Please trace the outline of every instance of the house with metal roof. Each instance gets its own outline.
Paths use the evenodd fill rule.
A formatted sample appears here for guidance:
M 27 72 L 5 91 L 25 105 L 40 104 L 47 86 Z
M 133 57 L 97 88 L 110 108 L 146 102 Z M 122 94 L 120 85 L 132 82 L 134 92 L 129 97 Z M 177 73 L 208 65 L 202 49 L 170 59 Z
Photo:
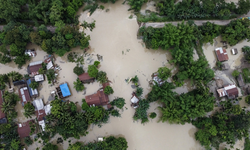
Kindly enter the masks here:
M 50 69 L 54 69 L 53 57 L 54 59 L 53 55 L 48 55 L 46 59 L 45 58 L 44 62 L 46 65 L 46 69 L 49 70 Z
M 42 65 L 43 61 L 35 61 L 37 62 L 33 62 L 28 65 L 27 69 L 28 73 L 34 76 L 35 75 L 39 74 L 39 72 L 38 72 L 41 67 L 42 69 Z
M 234 84 L 230 84 L 226 86 L 223 86 L 225 87 L 217 90 L 219 97 L 223 97 L 226 96 L 230 99 L 232 99 L 237 98 L 239 93 L 237 88 Z
M 13 85 L 16 86 L 22 85 L 26 85 L 26 81 L 24 80 L 21 80 L 17 81 L 13 81 Z
M 18 126 L 17 130 L 20 137 L 21 138 L 22 138 L 30 136 L 31 129 L 30 128 L 30 124 L 29 123 L 34 121 L 31 120 L 23 123 L 19 123 Z
M 62 98 L 60 99 L 65 98 L 71 96 L 71 93 L 69 87 L 67 83 L 64 83 L 62 84 L 58 87 L 56 88 L 58 96 L 60 97 L 58 98 Z
M 105 94 L 103 90 L 103 89 L 99 90 L 98 89 L 97 93 L 91 95 L 85 96 L 85 99 L 86 103 L 90 106 L 94 106 L 92 105 L 97 106 L 101 106 L 108 105 L 109 100 L 108 95 Z
M 91 77 L 90 77 L 88 73 L 84 73 L 78 76 L 79 80 L 83 82 L 83 83 L 87 83 L 94 82 L 95 78 Z
M 22 106 L 24 106 L 27 102 L 31 102 L 31 100 L 28 88 L 27 87 L 23 87 L 19 89 L 19 96 L 21 99 Z
M 37 74 L 39 75 L 35 75 L 34 78 L 35 81 L 38 82 L 44 81 L 44 75 L 42 74 Z
M 215 51 L 218 61 L 222 62 L 223 61 L 227 61 L 229 59 L 226 49 L 224 49 L 221 47 L 217 48 L 216 47 Z
M 37 89 L 33 89 L 28 86 L 31 84 L 32 80 L 35 80 L 33 79 L 28 79 L 27 82 L 27 84 L 30 96 L 33 97 L 37 97 L 38 96 L 38 92 Z

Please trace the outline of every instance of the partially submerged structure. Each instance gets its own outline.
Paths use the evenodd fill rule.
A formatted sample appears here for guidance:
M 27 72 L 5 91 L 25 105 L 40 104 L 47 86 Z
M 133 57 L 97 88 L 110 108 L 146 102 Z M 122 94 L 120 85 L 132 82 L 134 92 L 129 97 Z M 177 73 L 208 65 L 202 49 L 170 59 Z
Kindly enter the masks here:
M 84 73 L 78 76 L 79 80 L 83 82 L 83 83 L 87 83 L 94 82 L 95 78 L 91 77 L 90 77 L 88 73 Z
M 38 93 L 37 89 L 33 89 L 29 86 L 31 83 L 33 79 L 28 79 L 27 82 L 27 84 L 30 96 L 33 97 L 38 97 Z
M 157 83 L 160 87 L 165 81 L 164 81 L 160 78 L 158 77 L 158 73 L 154 73 L 152 76 L 152 80 L 154 85 Z
M 242 75 L 243 74 L 239 74 L 238 78 L 237 76 L 237 82 L 238 80 L 239 87 L 243 87 L 245 85 L 244 82 Z
M 19 89 L 19 96 L 21 99 L 22 106 L 24 106 L 27 102 L 31 102 L 31 100 L 28 88 L 27 87 L 23 87 Z
M 35 75 L 34 78 L 35 81 L 38 82 L 44 81 L 44 75 L 42 74 L 37 74 L 39 75 Z
M 228 70 L 230 68 L 228 63 L 223 63 L 222 66 L 222 70 Z
M 226 86 L 223 86 L 225 87 L 217 90 L 217 91 L 219 95 L 219 97 L 223 97 L 226 96 L 230 99 L 232 99 L 237 98 L 239 93 L 237 88 L 233 83 L 232 85 L 230 84 Z
M 26 85 L 26 81 L 24 80 L 20 80 L 18 81 L 13 81 L 13 85 L 16 86 Z
M 86 103 L 90 106 L 101 106 L 108 105 L 109 101 L 108 95 L 105 94 L 103 90 L 103 89 L 99 90 L 98 89 L 97 93 L 91 95 L 85 96 Z
M 69 87 L 67 83 L 64 83 L 62 84 L 58 87 L 56 88 L 57 92 L 58 95 L 60 99 L 65 98 L 71 96 L 71 93 Z
M 35 57 L 37 54 L 35 50 L 36 49 L 31 49 L 29 50 L 25 50 L 25 54 L 30 56 L 31 57 Z
M 44 132 L 45 128 L 45 121 L 44 123 L 45 117 L 46 115 L 50 114 L 50 113 L 52 106 L 49 105 L 51 104 L 49 104 L 45 106 L 44 105 L 43 100 L 41 99 L 37 99 L 33 101 L 33 104 L 35 108 L 35 112 L 37 117 L 37 119 L 43 130 Z
M 48 55 L 46 59 L 45 57 L 44 63 L 46 64 L 46 68 L 47 70 L 52 69 L 54 69 L 53 57 L 54 59 L 53 55 Z
M 233 55 L 237 55 L 238 53 L 238 52 L 237 48 L 234 48 L 231 50 Z
M 131 106 L 134 108 L 136 108 L 140 105 L 138 104 L 139 102 L 139 98 L 135 95 L 137 94 L 133 93 L 131 99 L 131 104 L 132 102 Z
M 27 70 L 29 74 L 33 76 L 39 74 L 39 72 L 38 72 L 41 67 L 42 69 L 42 65 L 43 61 L 35 61 L 37 62 L 33 62 L 28 65 Z
M 217 48 L 216 47 L 215 51 L 218 61 L 222 62 L 223 61 L 227 61 L 229 59 L 228 56 L 226 49 L 224 49 L 221 47 Z

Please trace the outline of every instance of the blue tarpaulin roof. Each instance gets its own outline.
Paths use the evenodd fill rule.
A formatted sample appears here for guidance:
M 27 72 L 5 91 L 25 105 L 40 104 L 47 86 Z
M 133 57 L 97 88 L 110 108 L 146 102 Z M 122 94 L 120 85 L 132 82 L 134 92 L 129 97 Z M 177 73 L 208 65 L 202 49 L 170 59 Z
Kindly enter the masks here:
M 66 97 L 71 95 L 69 88 L 67 83 L 63 83 L 65 84 L 60 85 L 60 87 L 63 97 Z

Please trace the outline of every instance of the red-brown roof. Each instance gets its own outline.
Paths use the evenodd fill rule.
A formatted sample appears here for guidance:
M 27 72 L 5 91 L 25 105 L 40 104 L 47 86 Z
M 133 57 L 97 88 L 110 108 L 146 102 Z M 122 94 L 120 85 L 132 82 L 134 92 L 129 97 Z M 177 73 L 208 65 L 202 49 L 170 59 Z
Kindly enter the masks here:
M 3 113 L 1 109 L 3 108 L 1 107 L 3 102 L 3 93 L 0 89 L 0 119 L 5 118 L 5 113 Z
M 41 67 L 42 69 L 42 64 L 36 64 L 38 65 L 30 66 L 29 65 L 29 70 L 30 74 L 35 75 L 40 74 L 38 72 Z
M 232 88 L 234 89 L 230 89 L 226 91 L 229 98 L 230 97 L 238 97 L 238 89 L 236 88 Z
M 28 89 L 28 87 L 25 88 L 25 87 L 21 88 L 19 90 L 19 97 L 21 98 L 21 102 L 24 104 L 28 103 L 26 102 L 31 102 L 30 95 Z M 21 93 L 21 89 L 23 89 L 23 93 L 25 93 L 23 94 Z M 24 97 L 22 96 L 24 95 Z M 25 97 L 25 99 L 23 98 Z
M 18 124 L 18 130 L 17 128 L 19 136 L 22 138 L 29 136 L 29 135 L 31 131 L 29 123 L 31 121 L 28 121 L 24 123 L 19 123 L 23 126 L 21 127 L 20 128 Z
M 42 110 L 36 111 L 37 120 L 40 121 L 44 120 L 43 119 L 46 115 L 45 110 L 43 108 Z
M 89 76 L 88 73 L 84 73 L 78 76 L 78 77 L 81 81 L 85 81 L 92 80 L 95 78 Z
M 92 105 L 95 104 L 96 106 L 107 105 L 109 101 L 108 95 L 104 94 L 103 90 L 101 91 L 99 91 L 95 94 L 89 95 L 85 97 L 85 99 L 88 105 Z
M 236 86 L 234 85 L 227 85 L 229 86 L 225 86 L 224 88 L 227 94 L 227 95 L 229 98 L 233 98 L 238 97 L 238 90 Z
M 104 89 L 111 84 L 108 83 L 110 82 L 107 82 L 102 84 L 103 85 L 103 89 Z
M 217 48 L 215 51 L 218 59 L 220 61 L 225 61 L 229 59 L 228 56 L 227 51 L 226 50 L 221 48 Z

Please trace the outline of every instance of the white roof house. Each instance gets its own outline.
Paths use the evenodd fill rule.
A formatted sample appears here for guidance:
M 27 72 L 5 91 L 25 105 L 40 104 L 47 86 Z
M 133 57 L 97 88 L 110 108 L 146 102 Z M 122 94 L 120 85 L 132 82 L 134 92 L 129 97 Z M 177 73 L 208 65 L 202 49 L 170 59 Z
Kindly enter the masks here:
M 44 81 L 44 75 L 40 74 L 35 76 L 34 77 L 35 81 L 37 82 Z
M 35 108 L 35 110 L 40 110 L 44 109 L 44 107 L 43 100 L 41 99 L 37 99 L 33 101 L 33 104 Z
M 53 107 L 49 104 L 44 107 L 46 115 L 50 114 L 51 112 L 51 108 Z
M 51 60 L 46 66 L 47 70 L 51 69 L 52 67 L 53 69 L 53 64 Z
M 137 103 L 139 100 L 134 94 L 132 98 L 131 99 L 132 104 L 133 103 Z
M 44 120 L 40 120 L 42 121 L 39 121 L 39 125 L 41 126 L 43 131 L 45 131 L 45 124 Z
M 29 66 L 33 66 L 38 65 L 43 63 L 43 61 L 38 61 L 34 62 L 31 62 L 29 65 Z

